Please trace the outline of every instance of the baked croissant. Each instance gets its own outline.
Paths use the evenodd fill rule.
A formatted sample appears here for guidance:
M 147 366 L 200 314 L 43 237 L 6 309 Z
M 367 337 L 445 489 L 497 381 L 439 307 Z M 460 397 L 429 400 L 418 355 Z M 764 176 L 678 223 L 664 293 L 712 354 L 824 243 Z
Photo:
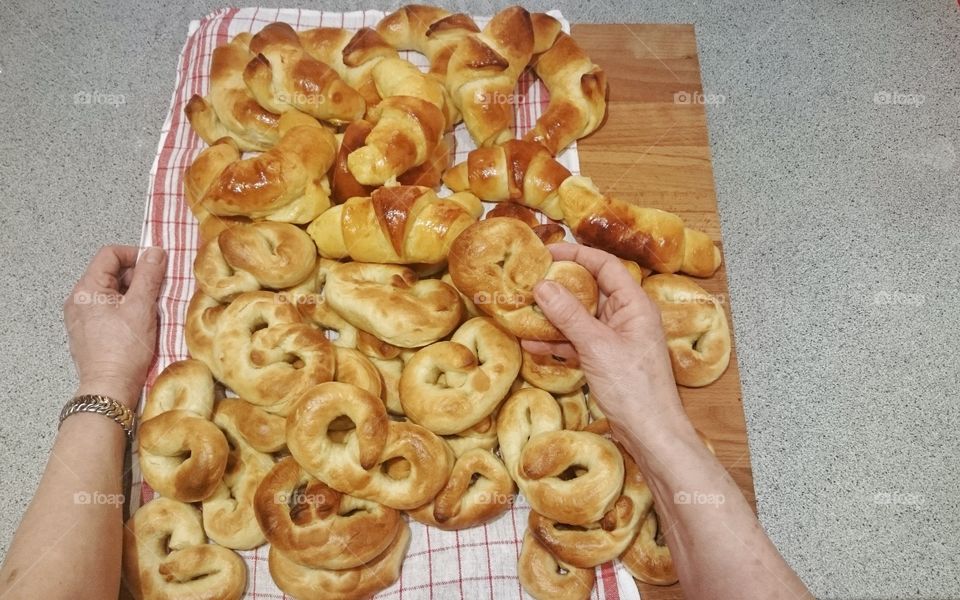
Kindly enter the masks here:
M 211 215 L 203 205 L 202 200 L 208 189 L 227 166 L 240 158 L 240 150 L 233 138 L 225 137 L 203 150 L 184 173 L 184 193 L 188 206 L 199 223 L 199 242 L 200 246 L 215 238 L 223 231 L 241 223 L 250 221 L 244 217 Z
M 293 109 L 299 110 L 319 119 L 339 124 L 361 118 L 366 108 L 363 96 L 343 81 L 334 69 L 314 58 L 304 49 L 297 34 L 289 24 L 277 22 L 268 25 L 251 39 L 250 50 L 256 55 L 245 68 L 243 77 L 253 96 L 262 107 L 277 113 L 284 113 Z
M 355 32 L 341 28 L 319 27 L 298 33 L 301 44 L 310 56 L 334 69 L 345 82 L 360 93 L 368 106 L 373 106 L 381 100 L 372 76 L 372 70 L 381 61 L 387 58 L 398 58 L 398 51 L 389 44 L 372 28 L 363 28 Z
M 242 151 L 264 151 L 279 140 L 278 115 L 260 106 L 251 94 L 243 78 L 244 69 L 254 56 L 249 50 L 251 34 L 244 32 L 236 36 L 230 43 L 218 47 L 213 51 L 210 75 L 210 89 L 206 98 L 196 95 L 192 96 L 185 107 L 184 111 L 193 128 L 205 142 L 212 145 L 221 138 L 230 137 Z
M 443 182 L 454 191 L 471 191 L 482 200 L 494 202 L 512 201 L 539 210 L 552 219 L 558 220 L 563 217 L 557 190 L 562 182 L 571 175 L 565 167 L 554 159 L 542 146 L 533 142 L 517 140 L 509 140 L 501 145 L 485 148 L 479 148 L 467 154 L 467 160 L 456 165 L 444 173 Z
M 578 241 L 586 245 L 604 250 L 660 273 L 680 272 L 699 277 L 710 277 L 719 267 L 722 260 L 720 250 L 705 233 L 684 227 L 682 219 L 677 215 L 661 210 L 633 205 L 602 194 L 588 177 L 573 176 L 560 185 L 559 191 L 564 219 Z
M 202 201 L 203 208 L 217 216 L 240 216 L 301 224 L 311 221 L 330 205 L 328 186 L 325 174 L 330 167 L 336 154 L 336 140 L 332 133 L 310 117 L 296 111 L 285 113 L 281 118 L 281 139 L 273 148 L 257 156 L 232 162 L 217 176 L 204 195 Z
M 551 94 L 549 104 L 532 129 L 525 135 L 524 139 L 540 143 L 555 155 L 577 139 L 587 136 L 599 127 L 606 113 L 606 74 L 567 33 L 560 33 L 552 47 L 537 58 L 533 68 Z
M 455 238 L 478 218 L 482 211 L 482 205 L 472 194 L 463 193 L 440 199 L 432 189 L 416 186 L 400 186 L 379 188 L 368 197 L 355 197 L 324 212 L 306 230 L 314 240 L 322 257 L 335 259 L 348 258 L 363 262 L 434 265 L 444 262 Z
M 450 57 L 455 49 L 465 37 L 481 32 L 471 17 L 462 13 L 453 14 L 439 7 L 414 4 L 409 4 L 386 16 L 377 24 L 377 31 L 391 45 L 401 50 L 413 50 L 426 56 L 430 63 L 430 72 L 445 78 Z
M 443 112 L 445 119 L 445 130 L 452 130 L 459 115 L 453 104 L 446 87 L 437 79 L 421 72 L 419 68 L 407 61 L 399 58 L 393 58 L 380 61 L 373 70 L 373 77 L 378 93 L 384 98 L 395 96 L 411 96 L 423 99 L 438 107 Z

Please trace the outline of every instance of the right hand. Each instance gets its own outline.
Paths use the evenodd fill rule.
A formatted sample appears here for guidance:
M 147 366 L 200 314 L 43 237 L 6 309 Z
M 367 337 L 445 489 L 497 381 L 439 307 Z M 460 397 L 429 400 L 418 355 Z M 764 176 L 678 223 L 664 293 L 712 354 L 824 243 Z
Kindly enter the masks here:
M 606 252 L 580 245 L 564 243 L 548 246 L 555 260 L 575 261 L 584 266 L 596 278 L 601 294 L 597 318 L 592 316 L 568 290 L 556 282 L 542 281 L 534 288 L 535 300 L 549 321 L 565 335 L 569 343 L 551 343 L 524 339 L 521 344 L 530 353 L 578 359 L 588 382 L 592 396 L 609 419 L 614 432 L 626 434 L 628 428 L 636 433 L 638 427 L 663 425 L 663 418 L 687 419 L 682 408 L 673 375 L 658 307 L 649 298 L 618 258 Z

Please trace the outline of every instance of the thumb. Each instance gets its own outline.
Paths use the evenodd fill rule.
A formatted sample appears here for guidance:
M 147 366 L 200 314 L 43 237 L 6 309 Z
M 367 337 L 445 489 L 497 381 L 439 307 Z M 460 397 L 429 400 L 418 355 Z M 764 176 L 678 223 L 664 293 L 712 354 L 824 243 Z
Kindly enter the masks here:
M 162 248 L 152 247 L 146 250 L 137 261 L 135 266 L 132 280 L 126 295 L 131 300 L 145 304 L 152 304 L 156 302 L 166 269 L 166 253 Z
M 548 280 L 543 280 L 534 287 L 534 296 L 537 304 L 547 318 L 575 347 L 585 345 L 591 338 L 595 338 L 602 324 L 593 317 L 580 302 L 567 288 L 556 282 Z

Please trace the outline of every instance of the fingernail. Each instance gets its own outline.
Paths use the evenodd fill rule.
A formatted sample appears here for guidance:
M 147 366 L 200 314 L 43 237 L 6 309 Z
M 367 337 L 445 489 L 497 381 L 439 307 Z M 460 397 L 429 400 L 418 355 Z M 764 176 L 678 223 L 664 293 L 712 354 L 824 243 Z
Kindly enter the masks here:
M 165 251 L 161 248 L 157 247 L 149 247 L 144 253 L 143 257 L 146 263 L 155 265 L 160 264 L 163 260 L 165 255 Z

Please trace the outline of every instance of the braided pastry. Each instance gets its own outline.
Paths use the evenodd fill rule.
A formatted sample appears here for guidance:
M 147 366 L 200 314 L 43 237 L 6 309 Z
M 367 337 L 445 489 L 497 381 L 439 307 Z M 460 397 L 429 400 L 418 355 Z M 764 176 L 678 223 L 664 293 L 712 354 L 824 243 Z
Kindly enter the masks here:
M 579 568 L 565 563 L 555 558 L 527 529 L 525 533 L 517 567 L 517 573 L 523 590 L 536 600 L 588 600 L 591 596 L 595 583 L 595 570 Z
M 251 34 L 244 32 L 239 34 L 229 43 L 215 48 L 212 57 L 209 94 L 205 99 L 197 95 L 192 96 L 186 105 L 184 111 L 193 128 L 204 141 L 211 146 L 221 138 L 228 137 L 242 151 L 264 151 L 273 146 L 279 139 L 278 121 L 280 116 L 260 106 L 254 98 L 244 80 L 244 69 L 254 56 L 249 49 Z
M 592 315 L 596 313 L 598 299 L 598 288 L 593 276 L 582 266 L 577 263 L 565 261 L 554 262 L 549 251 L 529 227 L 516 219 L 500 217 L 481 221 L 469 227 L 455 240 L 449 255 L 450 274 L 458 290 L 471 298 L 480 310 L 491 316 L 517 337 L 550 341 L 562 341 L 564 337 L 535 306 L 532 292 L 534 284 L 544 279 L 552 280 L 568 288 Z
M 332 308 L 354 326 L 390 344 L 404 348 L 416 348 L 432 343 L 450 333 L 460 321 L 460 306 L 457 291 L 437 279 L 420 279 L 411 269 L 399 266 L 362 263 L 357 262 L 338 265 L 329 275 L 326 284 L 326 299 Z
M 184 339 L 190 356 L 203 362 L 217 380 L 223 379 L 219 369 L 219 363 L 213 359 L 213 347 L 218 319 L 227 306 L 208 296 L 201 290 L 197 290 L 191 299 L 187 309 L 184 330 Z
M 320 330 L 304 322 L 295 306 L 278 295 L 268 292 L 248 292 L 237 297 L 220 315 L 213 349 L 222 381 L 242 398 L 275 414 L 286 415 L 293 403 L 301 393 L 315 384 L 331 380 L 335 369 L 335 356 L 333 347 Z
M 462 13 L 453 14 L 439 7 L 414 4 L 409 4 L 386 16 L 377 24 L 377 30 L 389 44 L 401 50 L 413 50 L 426 56 L 430 63 L 430 73 L 445 79 L 450 56 L 465 37 L 481 32 L 470 16 Z
M 509 140 L 500 145 L 473 150 L 467 156 L 467 160 L 455 165 L 444 173 L 443 181 L 452 191 L 471 191 L 484 201 L 499 202 L 515 202 L 542 212 L 552 219 L 558 220 L 563 217 L 557 190 L 562 182 L 570 176 L 570 172 L 539 144 L 520 140 Z
M 244 422 L 256 408 L 239 399 L 226 398 L 219 401 L 213 415 L 213 421 L 224 433 L 230 445 L 227 467 L 215 492 L 202 502 L 202 515 L 205 533 L 215 542 L 226 547 L 236 549 L 250 549 L 263 544 L 266 540 L 255 519 L 253 508 L 253 500 L 257 487 L 273 466 L 273 458 L 257 449 L 243 436 L 249 425 Z
M 178 598 L 216 598 L 222 600 L 240 599 L 246 587 L 246 567 L 243 560 L 235 553 L 218 545 L 208 543 L 201 522 L 201 512 L 188 504 L 161 497 L 141 506 L 125 525 L 123 533 L 123 552 L 122 571 L 124 584 L 136 600 L 170 600 Z
M 376 593 L 389 587 L 399 579 L 403 563 L 411 538 L 409 527 L 401 521 L 399 531 L 382 554 L 369 563 L 350 569 L 338 570 L 316 569 L 300 565 L 272 547 L 269 553 L 269 567 L 271 576 L 280 589 L 298 600 L 351 600 L 371 598 Z
M 250 40 L 250 51 L 256 55 L 245 68 L 243 78 L 256 101 L 265 108 L 276 113 L 285 113 L 292 110 L 298 110 L 318 119 L 338 124 L 345 123 L 361 118 L 366 108 L 365 102 L 360 93 L 345 83 L 333 68 L 311 56 L 304 48 L 295 30 L 286 23 L 277 22 L 269 24 Z
M 425 428 L 408 422 L 391 422 L 380 399 L 357 387 L 337 382 L 330 382 L 313 387 L 301 397 L 287 421 L 287 441 L 291 454 L 308 472 L 336 489 L 401 510 L 413 509 L 431 500 L 446 484 L 453 462 L 452 452 L 442 440 Z M 332 430 L 331 425 L 345 415 L 356 427 L 346 432 Z
M 622 258 L 635 261 L 641 266 L 662 273 L 680 272 L 699 277 L 709 277 L 720 267 L 721 252 L 705 233 L 686 228 L 679 216 L 665 211 L 633 205 L 602 194 L 589 178 L 574 176 L 564 181 L 559 190 L 564 219 L 579 242 L 610 252 Z
M 380 187 L 368 197 L 352 198 L 345 203 L 331 208 L 317 218 L 307 230 L 315 242 L 321 256 L 334 259 L 347 258 L 364 262 L 436 265 L 445 261 L 454 240 L 461 232 L 474 222 L 482 211 L 481 203 L 472 194 L 460 194 L 440 199 L 432 189 L 416 186 Z
M 214 384 L 211 374 L 202 362 L 195 360 L 185 360 L 173 363 L 158 376 L 150 392 L 144 409 L 138 437 L 140 467 L 145 481 L 160 494 L 186 502 L 196 502 L 208 497 L 215 491 L 227 467 L 229 447 L 225 436 L 210 420 L 214 399 Z
M 445 530 L 458 530 L 478 526 L 491 520 L 509 510 L 515 491 L 515 485 L 502 462 L 490 451 L 477 448 L 469 451 L 457 458 L 449 479 L 445 486 L 431 502 L 408 513 L 413 519 Z
M 532 129 L 523 138 L 541 144 L 554 156 L 573 142 L 594 132 L 601 124 L 605 116 L 607 83 L 605 73 L 568 34 L 561 32 L 550 49 L 538 56 L 533 65 L 535 71 L 549 91 L 550 97 L 549 104 Z
M 716 381 L 728 367 L 731 349 L 731 337 L 725 313 L 719 301 L 693 281 L 683 276 L 668 274 L 659 274 L 645 279 L 643 289 L 659 307 L 675 377 L 678 384 L 691 387 L 701 387 Z
M 476 318 L 468 321 L 457 329 L 449 341 L 437 342 L 416 352 L 404 368 L 400 383 L 400 398 L 405 416 L 438 434 L 454 434 L 472 427 L 492 413 L 507 394 L 520 369 L 521 358 L 519 344 L 513 336 L 499 328 L 490 318 Z
M 626 551 L 620 557 L 621 562 L 634 578 L 643 583 L 666 586 L 676 583 L 678 579 L 670 551 L 663 538 L 659 525 L 659 521 L 655 508 L 651 508 L 646 514 L 641 524 L 640 529 L 633 542 Z
M 325 176 L 336 155 L 336 140 L 332 133 L 314 120 L 300 113 L 290 112 L 280 118 L 281 137 L 277 144 L 265 152 L 253 157 L 232 162 L 222 170 L 204 194 L 202 202 L 203 208 L 216 216 L 239 216 L 300 224 L 309 222 L 330 206 L 328 183 Z
M 372 75 L 373 68 L 385 59 L 398 57 L 397 50 L 389 44 L 372 28 L 362 28 L 355 32 L 340 28 L 320 27 L 299 32 L 299 39 L 305 51 L 315 59 L 334 69 L 349 86 L 358 91 L 365 101 L 366 107 L 376 105 L 381 99 Z
M 520 373 L 524 380 L 534 386 L 556 394 L 567 394 L 581 389 L 586 382 L 586 378 L 578 363 L 575 359 L 562 359 L 548 355 L 538 355 L 522 350 L 522 363 Z
M 305 566 L 321 569 L 350 569 L 372 561 L 386 549 L 399 532 L 402 520 L 398 511 L 338 492 L 305 472 L 292 457 L 286 457 L 275 465 L 257 489 L 254 504 L 256 519 L 273 548 L 290 560 Z
M 201 290 L 209 296 L 221 302 L 230 301 L 242 292 L 256 291 L 263 288 L 280 289 L 297 285 L 309 276 L 314 269 L 316 260 L 316 248 L 311 238 L 301 229 L 288 223 L 258 222 L 225 229 L 213 242 L 201 246 L 194 262 L 194 274 Z

